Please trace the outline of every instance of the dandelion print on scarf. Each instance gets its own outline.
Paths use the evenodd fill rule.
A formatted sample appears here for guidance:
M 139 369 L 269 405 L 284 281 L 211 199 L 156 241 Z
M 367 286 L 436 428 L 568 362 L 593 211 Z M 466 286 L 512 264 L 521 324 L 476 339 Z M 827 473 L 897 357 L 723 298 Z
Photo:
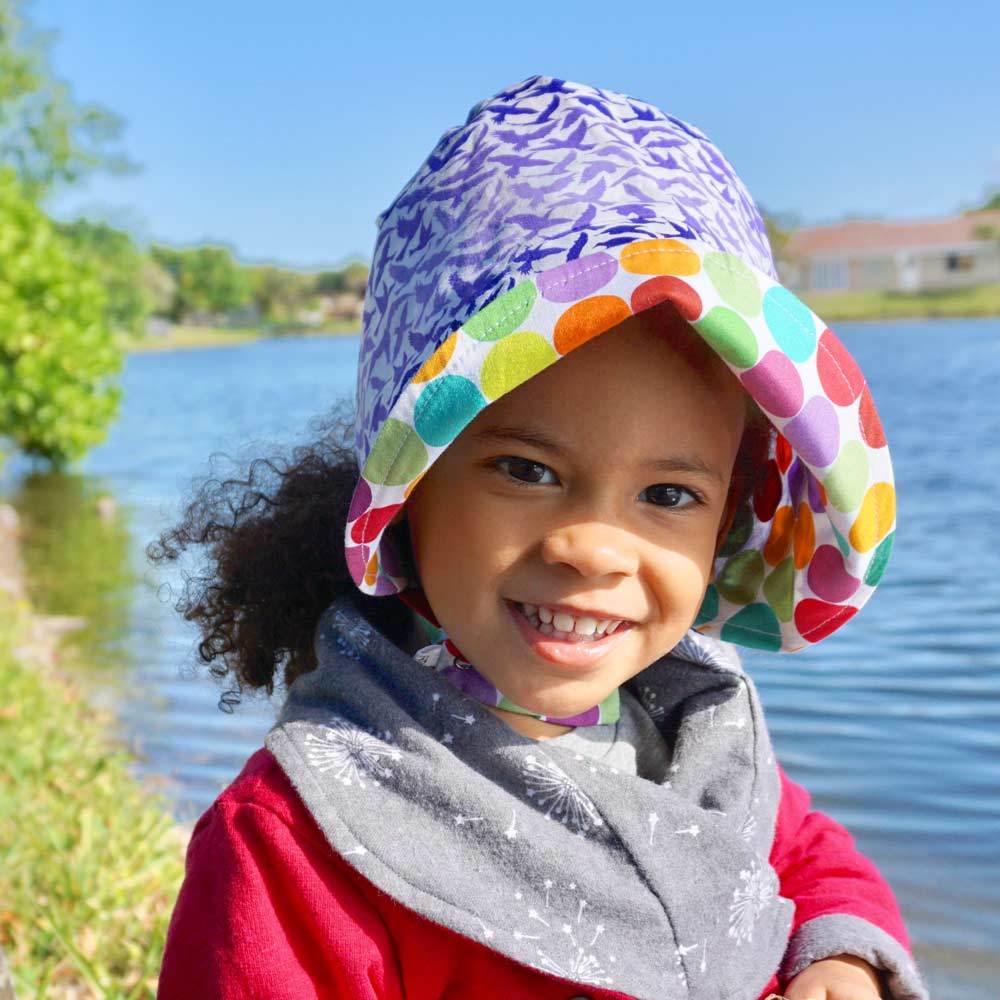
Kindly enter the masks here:
M 558 820 L 579 836 L 583 836 L 595 829 L 603 826 L 603 820 L 592 802 L 575 781 L 553 763 L 534 754 L 528 754 L 524 759 L 523 774 L 526 786 L 526 796 L 545 811 L 546 818 Z
M 381 779 L 392 777 L 392 772 L 385 762 L 400 760 L 400 751 L 388 742 L 393 737 L 386 731 L 381 738 L 373 731 L 366 731 L 335 715 L 330 724 L 323 727 L 320 735 L 310 733 L 305 738 L 307 760 L 318 770 L 324 772 L 333 770 L 333 778 L 347 786 L 356 784 L 364 790 L 366 777 L 377 787 Z

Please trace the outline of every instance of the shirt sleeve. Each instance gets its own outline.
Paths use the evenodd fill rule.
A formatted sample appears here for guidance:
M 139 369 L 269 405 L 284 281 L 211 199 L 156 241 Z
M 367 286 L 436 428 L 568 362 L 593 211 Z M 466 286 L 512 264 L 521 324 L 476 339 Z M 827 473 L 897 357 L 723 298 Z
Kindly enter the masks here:
M 333 996 L 372 1000 L 403 1000 L 392 941 L 379 915 L 358 888 L 332 860 L 329 845 L 317 842 L 310 829 L 297 828 L 276 812 L 252 802 L 221 799 L 198 822 L 189 845 L 185 876 L 170 924 L 157 997 L 161 1000 L 189 1000 L 193 996 L 223 1000 L 310 1000 Z
M 781 797 L 775 835 L 770 861 L 780 879 L 780 894 L 796 903 L 790 940 L 778 975 L 783 985 L 813 962 L 840 954 L 855 955 L 883 972 L 884 994 L 894 1000 L 927 1000 L 928 995 L 912 957 L 910 942 L 894 893 L 873 862 L 856 849 L 850 831 L 824 813 L 810 809 L 811 797 L 807 790 L 790 779 L 780 767 Z

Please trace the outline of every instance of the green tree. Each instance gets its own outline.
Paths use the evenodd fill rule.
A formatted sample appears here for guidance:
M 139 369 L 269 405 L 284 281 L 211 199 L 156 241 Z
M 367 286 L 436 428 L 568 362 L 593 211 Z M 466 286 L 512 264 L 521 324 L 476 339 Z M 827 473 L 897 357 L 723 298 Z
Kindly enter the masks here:
M 1000 190 L 998 190 L 989 197 L 986 200 L 976 211 L 991 211 L 1000 210 Z
M 317 294 L 326 295 L 338 294 L 344 291 L 344 271 L 324 271 L 317 274 L 313 286 L 314 290 Z
M 94 223 L 82 218 L 74 222 L 59 224 L 57 228 L 67 239 L 78 259 L 94 264 L 107 296 L 106 318 L 112 328 L 124 330 L 136 335 L 142 335 L 152 304 L 145 293 L 142 281 L 143 257 L 129 235 L 100 222 Z
M 347 265 L 343 272 L 343 290 L 354 294 L 362 298 L 365 293 L 369 270 L 367 265 L 358 260 Z
M 49 62 L 49 50 L 56 34 L 37 30 L 26 15 L 27 0 L 0 0 L 0 164 L 13 168 L 29 198 L 39 199 L 60 182 L 71 183 L 96 170 L 105 170 L 115 173 L 134 172 L 139 167 L 121 153 L 107 149 L 119 138 L 124 126 L 124 119 L 100 105 L 77 103 L 68 84 L 55 78 Z
M 176 283 L 175 299 L 171 318 L 180 323 L 195 313 L 221 315 L 248 305 L 252 300 L 252 285 L 246 270 L 239 265 L 228 248 L 209 246 L 181 250 L 155 245 L 151 249 L 152 258 L 173 277 Z
M 122 367 L 122 356 L 106 320 L 106 295 L 93 267 L 77 259 L 51 222 L 27 194 L 11 168 L 0 168 L 0 438 L 5 438 L 26 453 L 42 457 L 58 465 L 83 455 L 88 448 L 104 439 L 108 426 L 118 411 L 121 391 L 112 378 Z
M 279 322 L 293 319 L 298 311 L 306 305 L 313 289 L 309 277 L 293 270 L 269 266 L 250 269 L 254 300 L 262 315 L 270 320 Z

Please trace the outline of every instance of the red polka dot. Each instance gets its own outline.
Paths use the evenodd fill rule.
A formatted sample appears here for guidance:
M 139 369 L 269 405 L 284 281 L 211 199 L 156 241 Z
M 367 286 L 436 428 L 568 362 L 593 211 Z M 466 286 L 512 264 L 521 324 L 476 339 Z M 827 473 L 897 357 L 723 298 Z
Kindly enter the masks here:
M 865 387 L 865 379 L 853 358 L 831 329 L 826 329 L 820 338 L 817 355 L 817 367 L 821 383 L 828 398 L 837 405 L 846 406 L 854 402 Z
M 793 457 L 793 452 L 791 446 L 787 440 L 779 433 L 776 438 L 775 452 L 775 456 L 780 472 L 785 473 L 791 464 Z
M 396 504 L 385 507 L 371 510 L 357 520 L 351 528 L 351 539 L 358 543 L 371 541 L 378 536 L 396 513 L 401 508 L 403 504 Z
M 638 313 L 666 301 L 670 301 L 684 319 L 692 322 L 700 317 L 703 307 L 698 293 L 689 285 L 675 277 L 659 276 L 646 281 L 634 289 L 631 298 L 631 308 L 634 313 Z
M 850 605 L 837 605 L 814 599 L 807 598 L 800 601 L 795 608 L 794 617 L 796 627 L 803 638 L 812 643 L 818 642 L 835 631 L 857 613 L 858 608 Z
M 859 412 L 859 422 L 862 437 L 871 448 L 883 448 L 887 443 L 883 428 L 872 398 L 870 390 L 866 387 L 861 397 Z
M 754 511 L 759 521 L 764 522 L 770 521 L 774 515 L 780 501 L 782 493 L 782 482 L 777 463 L 773 460 L 769 460 L 767 464 L 763 479 L 754 494 L 753 501 Z

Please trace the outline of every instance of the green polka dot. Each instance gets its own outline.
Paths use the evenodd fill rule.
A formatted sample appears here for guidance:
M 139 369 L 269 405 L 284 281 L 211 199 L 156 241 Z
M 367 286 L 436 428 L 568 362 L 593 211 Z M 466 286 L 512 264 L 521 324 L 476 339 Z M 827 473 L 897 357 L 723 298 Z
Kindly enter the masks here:
M 830 503 L 838 510 L 845 513 L 855 510 L 862 501 L 869 477 L 869 464 L 865 447 L 859 441 L 850 441 L 844 445 L 834 465 L 823 481 Z
M 863 582 L 867 585 L 873 587 L 879 583 L 883 575 L 892 551 L 894 536 L 894 532 L 885 538 L 879 545 L 876 550 L 865 574 Z
M 846 560 L 851 554 L 851 547 L 848 541 L 831 522 L 830 526 L 834 535 L 835 540 L 842 555 Z
M 742 609 L 725 623 L 721 632 L 721 640 L 753 648 L 774 651 L 780 650 L 782 643 L 779 623 L 773 611 L 766 604 L 754 604 Z
M 815 321 L 808 307 L 782 286 L 775 285 L 765 295 L 763 304 L 764 316 L 768 326 L 778 345 L 791 360 L 797 363 L 805 362 L 814 353 L 816 346 Z
M 779 564 L 769 575 L 763 584 L 763 593 L 768 603 L 781 622 L 788 622 L 792 619 L 794 607 L 794 582 L 795 576 L 794 559 L 790 557 Z
M 755 316 L 760 312 L 762 298 L 757 279 L 751 270 L 742 260 L 728 253 L 712 252 L 705 255 L 703 262 L 704 269 L 721 297 L 724 301 L 745 316 Z
M 495 341 L 506 337 L 517 329 L 527 317 L 537 296 L 535 285 L 529 281 L 524 281 L 500 296 L 463 324 L 462 328 L 467 335 L 479 341 Z
M 403 485 L 409 483 L 427 464 L 428 454 L 425 446 L 414 429 L 401 421 L 391 418 L 384 424 L 377 437 L 363 469 L 363 475 L 371 483 L 383 485 Z
M 543 337 L 535 333 L 521 332 L 507 337 L 492 348 L 483 363 L 480 374 L 480 380 L 483 392 L 490 401 L 495 400 L 539 372 L 559 358 L 554 349 Z
M 447 375 L 428 384 L 418 399 L 414 411 L 414 425 L 423 440 L 432 446 L 443 446 L 449 444 L 485 405 L 485 401 L 477 386 L 468 379 L 454 375 Z
M 730 364 L 743 368 L 752 367 L 757 361 L 759 352 L 755 335 L 749 325 L 739 314 L 728 308 L 716 306 L 705 316 L 693 324 L 705 340 Z
M 707 589 L 700 609 L 695 621 L 695 626 L 699 626 L 711 621 L 717 616 L 719 608 L 719 595 L 716 589 L 712 584 Z
M 727 600 L 735 604 L 748 604 L 755 599 L 763 579 L 765 570 L 763 556 L 759 550 L 753 549 L 738 554 L 730 558 L 716 578 L 716 586 L 720 594 Z
M 752 509 L 748 504 L 744 504 L 736 512 L 733 522 L 724 542 L 719 551 L 719 555 L 725 557 L 732 555 L 740 550 L 749 538 L 753 528 L 754 520 Z

